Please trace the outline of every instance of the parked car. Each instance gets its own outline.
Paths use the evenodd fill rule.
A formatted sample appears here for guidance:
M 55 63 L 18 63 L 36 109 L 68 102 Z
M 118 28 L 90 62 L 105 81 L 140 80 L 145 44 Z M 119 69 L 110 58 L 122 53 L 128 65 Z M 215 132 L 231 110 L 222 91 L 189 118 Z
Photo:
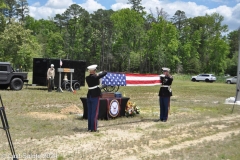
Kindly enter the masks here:
M 230 77 L 230 74 L 225 74 L 224 77 Z
M 226 79 L 226 83 L 229 84 L 236 84 L 237 82 L 237 76 L 233 76 L 235 77 L 228 78 Z
M 212 74 L 200 74 L 196 76 L 192 76 L 191 81 L 196 82 L 203 81 L 208 82 L 212 82 L 216 81 L 216 77 Z

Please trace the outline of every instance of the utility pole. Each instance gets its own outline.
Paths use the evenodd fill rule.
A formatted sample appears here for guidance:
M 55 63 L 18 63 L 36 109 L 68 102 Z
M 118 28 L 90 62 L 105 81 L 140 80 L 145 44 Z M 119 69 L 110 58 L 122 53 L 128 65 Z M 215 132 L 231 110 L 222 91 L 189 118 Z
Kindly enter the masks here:
M 236 93 L 237 92 L 239 92 L 240 88 L 239 89 L 240 85 L 240 28 L 239 26 L 238 33 L 238 42 L 239 46 L 238 61 L 237 76 Z M 236 100 L 234 101 L 240 101 L 240 94 L 236 94 L 237 96 L 236 95 Z

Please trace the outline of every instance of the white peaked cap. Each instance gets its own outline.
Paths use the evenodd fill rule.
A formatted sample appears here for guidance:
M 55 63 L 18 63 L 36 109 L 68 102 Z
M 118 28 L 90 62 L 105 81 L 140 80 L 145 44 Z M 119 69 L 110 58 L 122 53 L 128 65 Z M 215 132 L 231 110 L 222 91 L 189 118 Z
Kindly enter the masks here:
M 98 65 L 91 65 L 86 68 L 89 70 L 96 70 L 97 66 Z
M 163 67 L 162 70 L 165 71 L 170 71 L 170 69 L 169 68 Z
M 53 64 L 51 64 L 51 67 L 55 65 Z

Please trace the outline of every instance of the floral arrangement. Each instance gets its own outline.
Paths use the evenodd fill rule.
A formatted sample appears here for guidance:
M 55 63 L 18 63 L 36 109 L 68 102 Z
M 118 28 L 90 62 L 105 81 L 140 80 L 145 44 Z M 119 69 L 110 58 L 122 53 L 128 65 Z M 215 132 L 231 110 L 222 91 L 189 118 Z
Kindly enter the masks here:
M 140 114 L 140 110 L 139 106 L 136 105 L 134 101 L 134 103 L 130 101 L 128 101 L 125 109 L 125 114 L 127 117 L 130 116 L 135 116 L 136 114 Z

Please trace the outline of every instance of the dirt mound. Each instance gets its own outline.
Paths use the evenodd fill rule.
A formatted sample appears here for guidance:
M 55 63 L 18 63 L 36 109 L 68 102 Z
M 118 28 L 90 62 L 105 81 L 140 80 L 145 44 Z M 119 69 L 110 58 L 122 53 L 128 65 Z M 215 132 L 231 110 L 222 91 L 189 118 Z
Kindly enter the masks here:
M 38 112 L 31 112 L 27 114 L 29 115 L 29 116 L 40 119 L 44 120 L 49 119 L 65 119 L 68 117 L 66 115 L 62 115 L 57 113 L 52 113 Z
M 61 109 L 60 113 L 63 114 L 82 114 L 83 112 L 80 108 L 75 105 L 71 105 L 65 108 Z

